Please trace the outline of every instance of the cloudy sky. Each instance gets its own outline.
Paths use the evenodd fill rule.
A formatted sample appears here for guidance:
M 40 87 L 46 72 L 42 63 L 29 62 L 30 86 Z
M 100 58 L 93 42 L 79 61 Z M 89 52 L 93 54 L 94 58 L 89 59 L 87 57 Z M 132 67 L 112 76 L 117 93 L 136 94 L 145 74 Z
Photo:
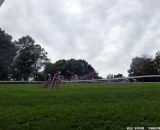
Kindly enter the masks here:
M 12 35 L 16 39 L 26 35 L 31 35 L 48 53 L 49 58 L 54 62 L 60 59 L 71 59 L 69 58 L 83 59 L 87 60 L 99 73 L 103 77 L 110 73 L 116 74 L 117 73 L 122 73 L 126 75 L 133 57 L 140 56 L 144 54 L 153 55 L 160 49 L 160 0 L 5 0 L 0 9 L 0 27 Z

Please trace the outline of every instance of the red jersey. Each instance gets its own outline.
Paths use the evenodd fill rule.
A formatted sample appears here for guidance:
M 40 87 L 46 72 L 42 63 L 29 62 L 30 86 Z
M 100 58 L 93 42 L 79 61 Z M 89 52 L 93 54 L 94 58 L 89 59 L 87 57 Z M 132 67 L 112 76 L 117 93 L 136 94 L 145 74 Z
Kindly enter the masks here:
M 61 77 L 59 73 L 56 73 L 53 78 L 54 81 L 57 81 L 61 80 Z

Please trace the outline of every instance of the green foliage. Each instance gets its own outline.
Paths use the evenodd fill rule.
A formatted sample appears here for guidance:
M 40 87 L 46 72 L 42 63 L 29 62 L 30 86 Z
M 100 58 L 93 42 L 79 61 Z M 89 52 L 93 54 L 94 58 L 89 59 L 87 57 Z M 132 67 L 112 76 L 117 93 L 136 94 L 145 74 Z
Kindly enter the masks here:
M 20 38 L 18 41 L 15 41 L 15 44 L 17 48 L 17 54 L 12 68 L 13 68 L 12 74 L 12 78 L 16 80 L 27 80 L 32 77 L 35 79 L 33 80 L 38 80 L 39 70 L 44 66 L 46 62 L 48 62 L 47 54 L 43 48 L 41 48 L 41 46 L 37 44 L 35 44 L 35 41 L 29 36 L 28 36 Z
M 158 72 L 160 75 L 160 52 L 159 50 L 156 54 L 155 59 L 155 65 Z
M 61 88 L 56 90 L 46 89 L 38 85 L 28 85 L 30 84 L 22 85 L 14 85 L 12 84 L 8 85 L 0 84 L 0 129 L 11 130 L 11 129 L 20 130 L 45 130 L 43 129 L 52 130 L 91 130 L 89 129 L 98 130 L 124 130 L 128 127 L 133 126 L 144 126 L 142 127 L 151 126 L 160 126 L 160 121 L 159 123 L 160 115 L 160 87 L 160 83 L 154 83 L 118 84 L 98 84 L 72 84 L 71 86 L 68 84 L 63 84 Z
M 123 76 L 123 74 L 118 74 L 113 76 L 115 77 L 113 78 L 122 78 Z
M 47 57 L 47 52 L 45 52 L 44 48 L 42 48 L 39 44 L 35 44 L 35 42 L 32 37 L 28 36 L 23 37 L 21 38 L 17 41 L 12 42 L 12 36 L 8 34 L 4 31 L 0 29 L 0 80 L 29 80 L 27 79 L 32 78 L 35 80 L 39 80 L 44 78 L 44 75 L 40 71 L 49 60 Z
M 158 72 L 155 62 L 156 59 L 154 59 L 148 56 L 144 56 L 142 57 L 137 57 L 132 59 L 132 62 L 130 66 L 130 69 L 128 70 L 129 76 L 136 76 L 151 75 L 157 75 L 158 73 Z M 157 64 L 158 66 L 158 62 L 157 60 Z
M 9 77 L 11 68 L 11 64 L 12 64 L 15 53 L 15 48 L 13 43 L 12 42 L 12 36 L 8 35 L 10 34 L 5 33 L 5 31 L 1 30 L 1 27 L 0 29 L 0 80 L 9 80 Z
M 82 76 L 87 75 L 91 73 L 96 73 L 93 67 L 84 60 L 76 60 L 74 59 L 66 60 L 62 59 L 64 60 L 60 60 L 53 64 L 51 63 L 46 64 L 44 71 L 45 74 L 51 73 L 50 74 L 58 72 L 56 71 L 61 71 L 62 75 L 65 76 L 68 71 L 73 74 L 77 75 L 78 76 Z
M 124 77 L 123 74 L 116 74 L 118 75 L 109 74 L 108 76 L 107 74 L 107 79 L 118 78 L 120 78 Z

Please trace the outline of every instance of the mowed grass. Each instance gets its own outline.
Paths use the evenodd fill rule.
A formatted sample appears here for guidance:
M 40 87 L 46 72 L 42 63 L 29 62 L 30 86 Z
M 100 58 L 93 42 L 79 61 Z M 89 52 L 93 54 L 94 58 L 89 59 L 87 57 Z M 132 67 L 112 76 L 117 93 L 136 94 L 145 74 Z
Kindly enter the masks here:
M 63 84 L 61 88 L 54 90 L 44 88 L 40 85 L 22 84 L 0 84 L 0 129 L 3 130 L 11 129 L 14 130 L 53 130 L 87 130 L 123 130 L 127 127 L 134 126 L 141 126 L 145 127 L 150 126 L 160 126 L 160 83 L 135 83 L 117 84 L 109 83 L 111 84 L 103 83 L 89 84 L 73 84 L 71 85 Z

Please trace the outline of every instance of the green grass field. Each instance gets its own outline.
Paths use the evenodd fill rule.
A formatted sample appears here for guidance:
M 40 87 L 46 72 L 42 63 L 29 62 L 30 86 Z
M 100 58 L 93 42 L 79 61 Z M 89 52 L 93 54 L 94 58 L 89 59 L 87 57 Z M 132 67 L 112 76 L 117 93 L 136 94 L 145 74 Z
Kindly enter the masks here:
M 8 85 L 0 84 L 0 129 L 3 130 L 11 129 L 14 130 L 20 129 L 19 130 L 63 130 L 63 129 L 68 130 L 98 130 L 124 130 L 130 126 L 160 126 L 160 83 L 149 83 L 115 84 L 93 84 L 74 84 L 71 86 L 63 84 L 61 88 L 54 90 L 44 88 L 40 85 L 31 85 L 13 84 Z

